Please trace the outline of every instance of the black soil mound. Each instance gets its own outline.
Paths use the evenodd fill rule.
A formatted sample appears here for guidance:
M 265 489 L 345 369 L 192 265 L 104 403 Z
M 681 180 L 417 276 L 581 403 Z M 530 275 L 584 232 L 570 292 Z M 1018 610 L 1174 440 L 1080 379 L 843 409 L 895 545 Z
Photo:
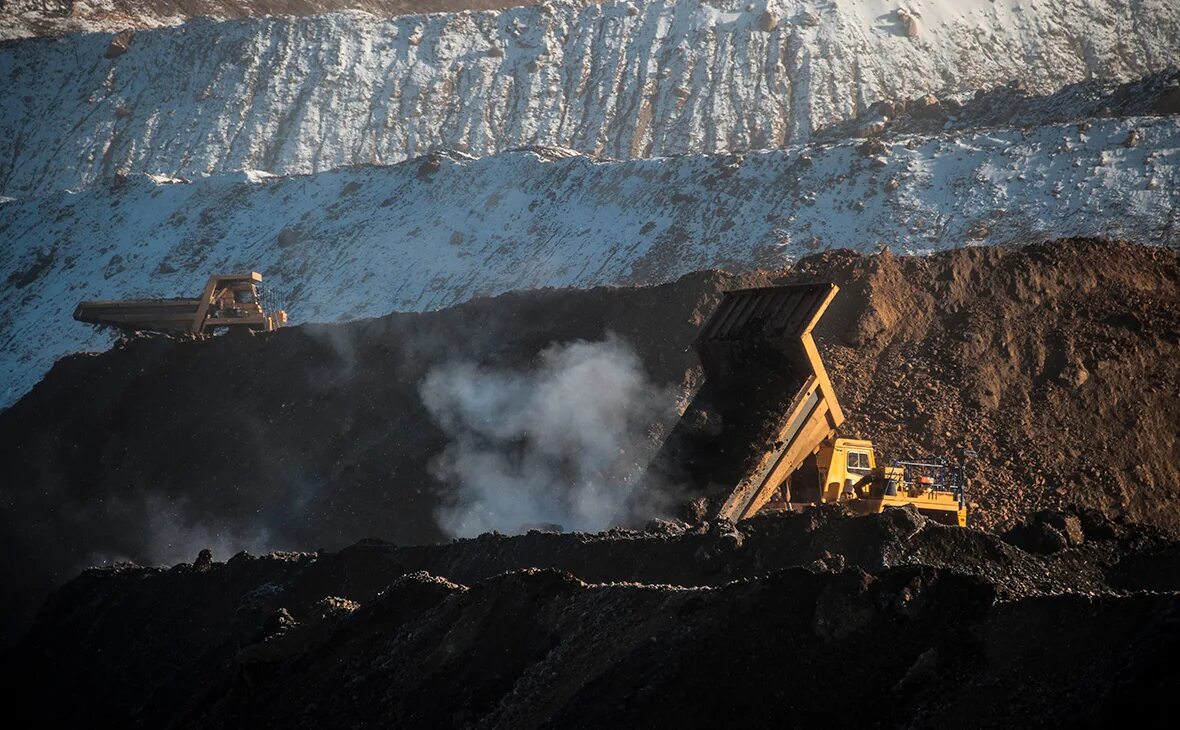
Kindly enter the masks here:
M 1062 529 L 1067 542 L 1029 552 L 992 534 L 937 525 L 908 509 L 859 519 L 828 509 L 691 528 L 660 523 L 643 532 L 490 536 L 444 546 L 409 548 L 369 541 L 336 553 L 241 554 L 222 564 L 206 554 L 170 569 L 123 566 L 88 571 L 54 594 L 32 632 L 5 665 L 19 710 L 31 706 L 50 726 L 215 728 L 741 726 L 1097 726 L 1164 710 L 1180 677 L 1173 660 L 1180 643 L 1180 550 L 1163 535 L 1087 512 L 1045 513 L 1020 526 L 1026 534 Z M 1157 565 L 1155 572 L 1123 569 L 1138 559 Z

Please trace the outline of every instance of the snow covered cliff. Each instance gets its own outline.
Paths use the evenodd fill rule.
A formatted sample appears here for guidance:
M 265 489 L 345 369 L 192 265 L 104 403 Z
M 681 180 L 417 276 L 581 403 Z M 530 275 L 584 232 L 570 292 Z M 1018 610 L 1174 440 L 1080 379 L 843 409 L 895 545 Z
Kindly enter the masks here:
M 244 172 L 181 182 L 133 175 L 121 183 L 0 203 L 0 273 L 5 309 L 0 325 L 0 408 L 30 389 L 58 356 L 105 346 L 111 338 L 69 318 L 80 299 L 194 295 L 212 272 L 255 268 L 286 298 L 294 322 L 347 319 L 445 306 L 476 296 L 523 288 L 665 281 L 701 268 L 775 266 L 828 247 L 924 252 L 969 244 L 1000 244 L 1069 236 L 1107 235 L 1147 243 L 1180 245 L 1180 117 L 1095 120 L 1090 125 L 1049 125 L 1036 128 L 806 146 L 758 153 L 601 162 L 558 149 L 535 149 L 474 160 L 461 155 L 435 155 L 388 167 L 360 167 L 282 179 Z
M 254 168 L 281 174 L 313 172 L 353 164 L 390 164 L 445 147 L 481 156 L 527 144 L 553 145 L 616 158 L 767 148 L 806 140 L 813 129 L 854 116 L 881 98 L 925 94 L 960 94 L 1017 80 L 1033 91 L 1049 94 L 1069 82 L 1091 78 L 1130 79 L 1180 63 L 1180 4 L 1172 0 L 913 0 L 900 5 L 892 0 L 639 0 L 603 4 L 551 3 L 496 12 L 467 12 L 380 19 L 358 11 L 309 17 L 192 22 L 115 38 L 99 33 L 0 44 L 0 195 L 19 197 L 81 186 L 121 172 L 191 176 Z

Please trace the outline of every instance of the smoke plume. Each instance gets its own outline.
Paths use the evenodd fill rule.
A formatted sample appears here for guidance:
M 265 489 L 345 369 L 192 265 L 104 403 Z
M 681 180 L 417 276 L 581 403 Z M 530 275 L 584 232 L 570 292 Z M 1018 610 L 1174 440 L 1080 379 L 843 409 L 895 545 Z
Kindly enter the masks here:
M 427 409 L 451 441 L 432 465 L 432 473 L 443 486 L 444 505 L 436 514 L 441 527 L 455 537 L 469 537 L 489 531 L 516 532 L 531 525 L 560 525 L 564 530 L 597 531 L 626 519 L 634 504 L 629 491 L 654 447 L 649 431 L 668 417 L 674 398 L 649 382 L 633 349 L 611 334 L 602 342 L 580 341 L 552 346 L 541 352 L 536 368 L 527 372 L 495 369 L 464 362 L 436 367 L 427 374 L 420 391 Z

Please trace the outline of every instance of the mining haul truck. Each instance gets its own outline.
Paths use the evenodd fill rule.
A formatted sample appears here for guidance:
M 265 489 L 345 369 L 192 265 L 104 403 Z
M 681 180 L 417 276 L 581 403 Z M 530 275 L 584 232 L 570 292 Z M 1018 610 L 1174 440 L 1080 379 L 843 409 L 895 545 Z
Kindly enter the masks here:
M 269 313 L 263 308 L 258 285 L 263 280 L 260 274 L 251 272 L 243 274 L 215 275 L 210 277 L 200 297 L 195 299 L 128 300 L 108 301 L 83 301 L 76 307 L 73 317 L 78 321 L 115 327 L 128 332 L 147 331 L 167 333 L 212 334 L 222 328 L 229 332 L 271 331 L 287 324 L 287 313 L 281 309 Z
M 965 526 L 967 518 L 966 482 L 963 462 L 953 463 L 945 458 L 879 463 L 871 441 L 837 436 L 844 417 L 811 333 L 839 290 L 834 283 L 760 288 L 728 291 L 693 343 L 705 372 L 704 383 L 654 459 L 647 476 L 665 484 L 683 485 L 691 496 L 704 497 L 711 515 L 737 522 L 763 511 L 800 510 L 826 503 L 842 503 L 856 513 L 876 513 L 888 507 L 914 505 L 921 513 L 947 524 Z

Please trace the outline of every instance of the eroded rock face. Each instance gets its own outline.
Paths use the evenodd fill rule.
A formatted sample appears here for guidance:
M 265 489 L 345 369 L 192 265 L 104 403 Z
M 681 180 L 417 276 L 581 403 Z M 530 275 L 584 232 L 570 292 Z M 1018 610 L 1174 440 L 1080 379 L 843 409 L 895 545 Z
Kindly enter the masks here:
M 394 163 L 447 147 L 482 156 L 528 144 L 552 145 L 617 158 L 772 148 L 809 139 L 812 131 L 856 116 L 878 99 L 964 95 L 1019 79 L 1031 93 L 1055 93 L 1063 84 L 1091 78 L 1124 82 L 1180 63 L 1174 39 L 1180 35 L 1180 7 L 1173 3 L 1126 3 L 1110 0 L 1074 5 L 1063 13 L 1055 0 L 1027 2 L 981 35 L 978 16 L 950 14 L 937 31 L 910 42 L 863 14 L 857 4 L 778 0 L 747 12 L 744 1 L 650 0 L 634 15 L 628 3 L 557 3 L 484 13 L 436 14 L 382 19 L 363 13 L 216 22 L 197 20 L 178 27 L 138 31 L 133 51 L 106 61 L 107 35 L 76 35 L 55 43 L 33 41 L 5 45 L 0 53 L 0 195 L 21 196 L 79 187 L 121 172 L 192 176 L 252 168 L 283 174 L 312 172 L 349 165 Z M 118 119 L 117 109 L 130 106 L 154 112 Z M 1085 46 L 1060 39 L 1087 37 Z M 1118 26 L 1123 34 L 1093 32 Z M 987 11 L 1006 13 L 1006 1 Z

